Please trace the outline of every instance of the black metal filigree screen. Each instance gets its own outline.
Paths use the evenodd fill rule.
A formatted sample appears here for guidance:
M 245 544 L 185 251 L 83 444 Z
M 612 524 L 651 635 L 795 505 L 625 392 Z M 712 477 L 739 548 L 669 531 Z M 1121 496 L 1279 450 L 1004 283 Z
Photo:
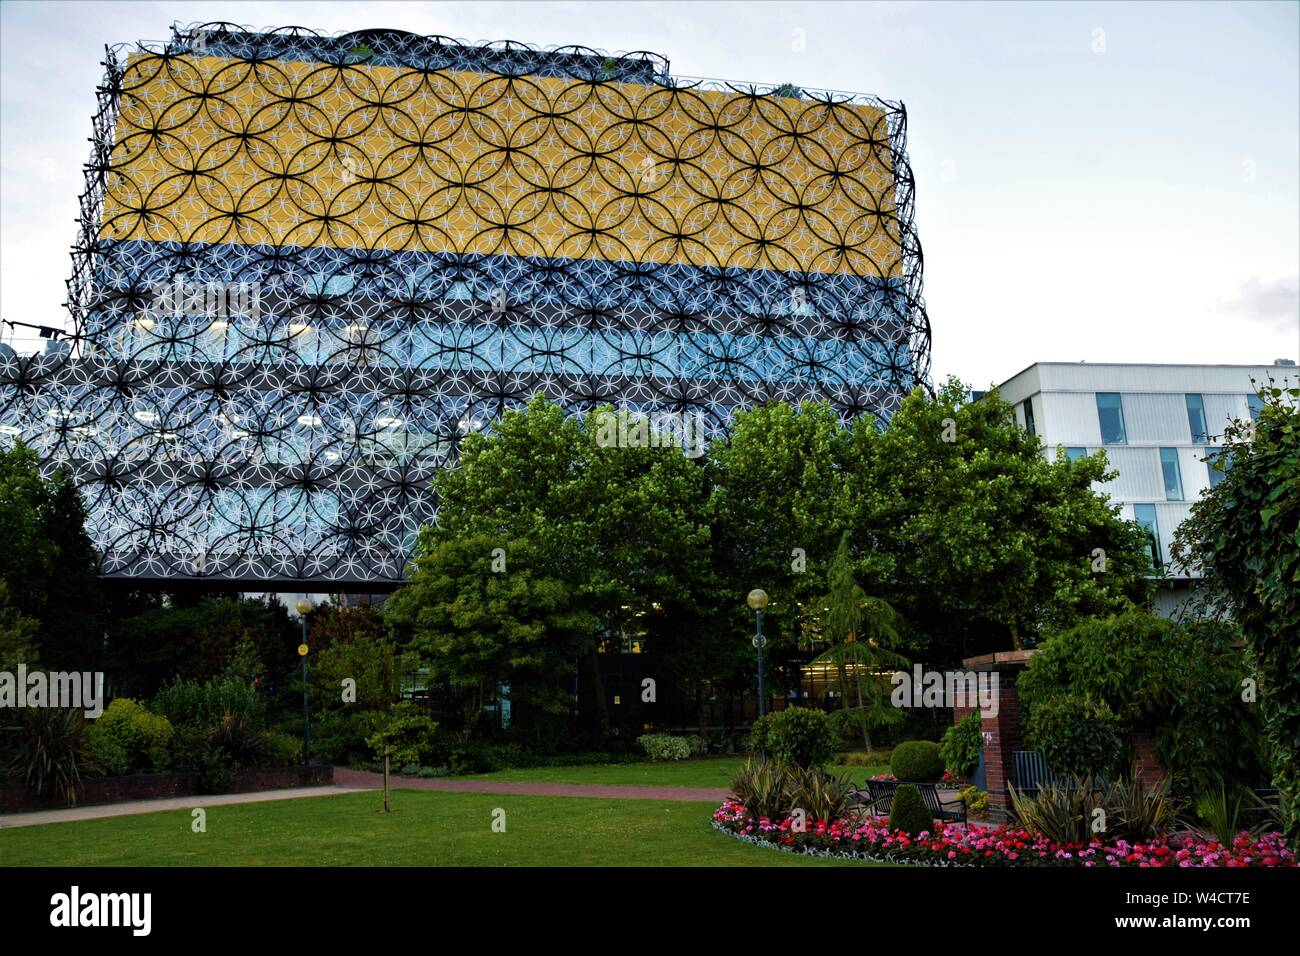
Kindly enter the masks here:
M 846 417 L 887 414 L 928 375 L 929 347 L 902 105 L 868 97 L 672 78 L 662 57 L 503 43 L 480 45 L 382 30 L 331 37 L 297 28 L 257 34 L 225 23 L 175 29 L 170 43 L 109 50 L 68 300 L 74 331 L 37 356 L 0 356 L 0 430 L 37 446 L 47 467 L 71 466 L 83 489 L 108 576 L 195 577 L 306 586 L 400 581 L 416 528 L 437 514 L 429 478 L 454 463 L 459 439 L 540 391 L 577 414 L 598 404 L 702 414 L 711 428 L 725 429 L 733 410 L 769 400 L 826 399 Z

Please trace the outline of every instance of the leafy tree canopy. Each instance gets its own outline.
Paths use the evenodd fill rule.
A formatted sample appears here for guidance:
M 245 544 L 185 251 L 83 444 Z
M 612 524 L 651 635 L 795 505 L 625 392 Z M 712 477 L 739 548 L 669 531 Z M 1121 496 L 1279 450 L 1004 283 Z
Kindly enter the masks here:
M 1224 472 L 1222 482 L 1202 495 L 1176 534 L 1174 553 L 1180 564 L 1203 572 L 1211 606 L 1225 606 L 1239 625 L 1258 679 L 1258 689 L 1276 785 L 1281 789 L 1287 809 L 1287 834 L 1292 840 L 1300 839 L 1300 386 L 1270 383 L 1258 391 L 1263 401 L 1257 422 L 1235 422 L 1224 435 L 1223 452 L 1215 466 Z
M 34 450 L 20 443 L 0 453 L 0 579 L 7 593 L 0 600 L 0 642 L 15 656 L 22 645 L 27 660 L 36 655 L 44 666 L 55 669 L 93 669 L 100 665 L 103 637 L 97 555 L 84 528 L 86 516 L 84 504 L 68 472 L 61 470 L 48 480 L 40 475 L 38 456 Z
M 1147 597 L 1149 564 L 1141 531 L 1090 485 L 1113 477 L 1101 453 L 1071 462 L 1062 454 L 1045 458 L 1039 440 L 1017 425 L 1012 408 L 993 390 L 977 401 L 968 401 L 966 386 L 951 378 L 932 399 L 919 389 L 907 397 L 884 430 L 862 417 L 853 423 L 846 482 L 861 579 L 868 590 L 889 600 L 911 627 L 914 645 L 936 664 L 957 663 L 962 657 L 1031 643 L 1036 636 L 1092 615 L 1111 613 Z

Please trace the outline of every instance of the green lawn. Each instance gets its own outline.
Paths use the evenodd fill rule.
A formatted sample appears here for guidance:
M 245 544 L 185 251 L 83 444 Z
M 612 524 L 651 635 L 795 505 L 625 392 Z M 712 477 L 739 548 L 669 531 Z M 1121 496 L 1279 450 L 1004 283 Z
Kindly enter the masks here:
M 711 829 L 712 803 L 440 793 L 400 789 L 393 794 L 394 813 L 383 814 L 380 794 L 372 792 L 207 808 L 207 833 L 192 833 L 189 810 L 0 830 L 0 863 L 6 866 L 47 865 L 157 865 L 499 866 L 558 865 L 591 866 L 762 866 L 871 865 L 802 857 L 744 844 Z M 506 833 L 491 830 L 495 809 L 505 810 Z
M 725 756 L 655 763 L 621 764 L 509 769 L 457 779 L 471 779 L 582 784 L 705 787 L 727 788 L 746 758 L 737 756 Z M 869 776 L 885 772 L 888 768 L 884 765 L 865 767 L 831 767 L 832 772 L 840 776 L 848 776 L 857 785 L 861 785 Z

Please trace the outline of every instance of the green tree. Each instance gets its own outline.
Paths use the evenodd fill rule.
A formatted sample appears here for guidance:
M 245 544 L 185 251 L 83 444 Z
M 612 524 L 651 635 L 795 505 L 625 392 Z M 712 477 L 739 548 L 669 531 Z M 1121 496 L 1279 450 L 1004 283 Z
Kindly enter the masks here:
M 880 678 L 882 670 L 909 666 L 909 661 L 892 649 L 898 645 L 900 638 L 895 626 L 896 612 L 887 602 L 867 595 L 855 580 L 848 532 L 843 532 L 828 574 L 829 591 L 822 600 L 824 627 L 821 634 L 831 645 L 814 659 L 814 663 L 832 663 L 836 668 L 844 717 L 857 724 L 867 751 L 873 750 L 870 734 L 871 727 L 892 722 L 899 712 L 886 705 Z M 850 673 L 856 693 L 857 711 L 850 711 L 849 696 L 846 692 Z
M 300 633 L 279 601 L 205 596 L 193 605 L 159 607 L 114 622 L 110 629 L 108 657 L 116 693 L 150 698 L 164 682 L 175 677 L 203 681 L 222 675 L 231 664 L 241 642 L 248 641 L 255 658 L 265 665 L 273 683 L 283 684 L 285 677 L 297 673 L 300 663 L 295 649 L 300 641 Z
M 609 735 L 609 721 L 597 652 L 627 629 L 638 628 L 643 617 L 670 607 L 699 608 L 699 583 L 707 578 L 710 553 L 704 468 L 674 447 L 602 447 L 598 439 L 605 407 L 584 418 L 566 418 L 559 406 L 538 396 L 524 409 L 507 412 L 488 433 L 466 436 L 458 467 L 440 472 L 434 483 L 442 504 L 437 525 L 421 532 L 414 578 L 425 565 L 481 595 L 498 599 L 489 612 L 498 618 L 473 623 L 482 642 L 473 649 L 481 668 L 464 671 L 466 676 L 510 664 L 506 638 L 521 639 L 538 628 L 575 655 L 583 696 L 592 706 L 582 714 L 589 735 L 603 739 Z M 449 601 L 451 593 L 442 586 L 398 600 L 408 620 L 426 612 L 426 599 Z M 450 664 L 435 659 L 452 648 L 436 642 L 427 644 L 430 664 L 446 673 Z M 576 647 L 568 647 L 574 633 L 581 632 Z M 520 666 L 533 667 L 531 655 Z
M 100 664 L 103 643 L 102 602 L 98 579 L 98 557 L 84 528 L 86 517 L 84 504 L 69 472 L 60 469 L 49 479 L 41 477 L 37 452 L 21 443 L 0 453 L 0 580 L 7 586 L 7 603 L 14 621 L 35 621 L 34 633 L 25 625 L 30 652 L 34 652 L 46 668 L 92 670 Z
M 1300 387 L 1270 383 L 1258 390 L 1263 402 L 1257 422 L 1234 422 L 1224 435 L 1223 452 L 1215 466 L 1223 472 L 1222 482 L 1202 495 L 1176 533 L 1174 552 L 1176 560 L 1187 569 L 1202 571 L 1212 604 L 1225 604 L 1239 625 L 1256 675 L 1266 737 L 1270 749 L 1274 783 L 1282 793 L 1287 816 L 1287 835 L 1292 841 L 1300 839 L 1300 407 Z
M 32 670 L 39 664 L 36 649 L 36 636 L 39 626 L 37 621 L 21 613 L 9 600 L 7 583 L 0 579 L 0 670 L 13 672 L 19 663 L 24 663 Z
M 1024 646 L 1051 629 L 1059 629 L 1091 615 L 1110 613 L 1147 598 L 1149 565 L 1143 534 L 1091 485 L 1111 477 L 1100 453 L 1072 463 L 1062 454 L 1045 458 L 1039 440 L 1016 425 L 1012 407 L 994 391 L 973 402 L 962 382 L 951 378 L 933 398 L 919 389 L 905 399 L 884 430 L 864 417 L 853 422 L 847 484 L 855 550 L 863 556 L 858 575 L 870 590 L 890 601 L 908 623 L 910 644 L 930 654 L 936 665 L 954 664 L 966 656 Z
M 358 634 L 348 639 L 335 641 L 313 652 L 310 674 L 313 695 L 319 699 L 312 707 L 337 710 L 345 706 L 360 711 L 387 709 L 399 699 L 402 677 L 413 672 L 416 665 L 413 654 L 405 654 L 399 646 L 381 636 Z M 344 704 L 343 699 L 344 680 L 355 680 L 355 700 Z
M 568 710 L 568 687 L 576 658 L 589 647 L 597 622 L 577 606 L 564 580 L 540 570 L 541 558 L 530 542 L 479 534 L 433 543 L 434 531 L 426 527 L 408 583 L 392 595 L 385 608 L 389 621 L 410 635 L 410 646 L 428 667 L 430 680 L 447 683 L 466 692 L 466 726 L 472 728 L 500 683 L 510 683 L 512 701 L 552 712 Z
M 811 607 L 821 595 L 841 530 L 847 524 L 845 460 L 847 433 L 828 404 L 811 402 L 796 406 L 777 401 L 736 413 L 728 439 L 711 445 L 709 465 L 713 484 L 710 504 L 714 533 L 715 568 L 721 612 L 717 625 L 728 638 L 746 649 L 754 632 L 754 616 L 745 606 L 745 597 L 752 588 L 761 587 L 771 598 L 764 617 L 769 677 L 774 690 L 785 691 L 798 685 L 798 646 L 807 642 L 802 632 Z

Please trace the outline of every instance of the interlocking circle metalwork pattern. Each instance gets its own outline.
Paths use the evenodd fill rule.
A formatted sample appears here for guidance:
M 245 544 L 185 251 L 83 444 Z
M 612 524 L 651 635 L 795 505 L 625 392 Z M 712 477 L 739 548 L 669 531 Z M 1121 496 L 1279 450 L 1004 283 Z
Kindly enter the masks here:
M 75 332 L 37 356 L 0 355 L 0 434 L 36 445 L 47 467 L 71 466 L 84 491 L 108 576 L 191 577 L 304 586 L 380 585 L 400 580 L 416 528 L 437 514 L 429 483 L 437 468 L 454 465 L 459 439 L 539 392 L 577 413 L 604 402 L 639 410 L 701 411 L 714 429 L 725 429 L 734 410 L 772 399 L 827 399 L 846 417 L 889 414 L 904 393 L 928 378 L 929 346 L 902 105 L 870 97 L 675 79 L 662 56 L 502 43 L 479 44 L 379 30 L 333 37 L 296 28 L 260 33 L 221 23 L 175 29 L 170 42 L 109 49 L 68 302 Z

